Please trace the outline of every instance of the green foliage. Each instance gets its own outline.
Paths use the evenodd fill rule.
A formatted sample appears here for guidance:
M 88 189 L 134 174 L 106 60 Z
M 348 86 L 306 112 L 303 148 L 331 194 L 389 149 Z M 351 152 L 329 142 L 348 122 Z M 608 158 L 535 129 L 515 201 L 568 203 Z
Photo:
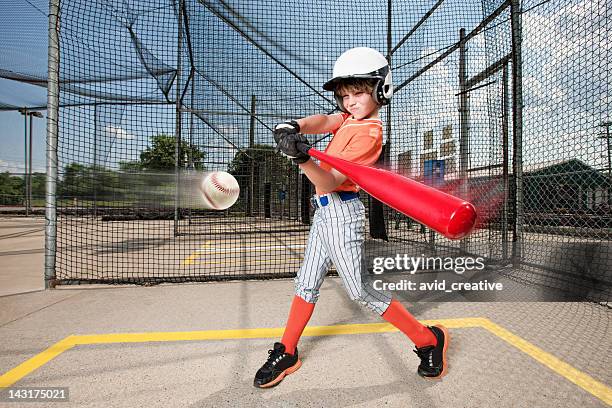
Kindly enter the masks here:
M 174 136 L 162 134 L 153 137 L 152 141 L 152 145 L 145 150 L 140 155 L 140 168 L 146 170 L 174 170 L 175 166 L 175 158 L 176 140 Z M 183 159 L 180 167 L 188 167 L 190 160 L 193 164 L 195 169 L 204 170 L 203 160 L 205 155 L 196 145 L 191 145 L 187 142 L 181 140 L 180 149 Z
M 62 196 L 75 197 L 82 197 L 86 196 L 89 189 L 88 186 L 91 185 L 91 171 L 90 167 L 75 163 L 70 163 L 65 168 L 62 182 L 61 182 L 58 190 Z
M 22 205 L 24 201 L 25 189 L 25 177 L 21 176 L 11 176 L 9 172 L 0 173 L 0 204 L 5 205 Z M 32 188 L 31 190 L 33 198 L 43 198 L 45 194 L 45 186 L 46 176 L 42 173 L 33 173 L 31 177 Z
M 0 173 L 0 203 L 6 205 L 22 204 L 23 200 L 25 181 L 24 177 L 11 176 L 9 172 Z
M 253 209 L 256 213 L 261 210 L 259 207 L 262 201 L 258 199 L 264 196 L 264 185 L 270 182 L 274 196 L 277 191 L 291 189 L 291 185 L 295 183 L 296 167 L 287 157 L 275 152 L 273 147 L 268 145 L 255 145 L 237 153 L 230 164 L 228 170 L 237 180 L 239 184 L 241 193 L 244 199 L 239 201 L 239 205 L 246 206 L 248 194 L 252 180 L 253 192 Z M 233 210 L 239 210 L 238 205 Z
M 290 160 L 281 154 L 274 151 L 274 147 L 267 145 L 256 144 L 254 146 L 238 152 L 234 157 L 227 170 L 236 177 L 242 177 L 250 175 L 252 171 L 257 175 L 265 168 L 265 175 L 271 175 L 271 180 L 260 180 L 263 181 L 272 181 L 286 184 L 294 166 Z
M 138 161 L 132 161 L 130 162 L 119 162 L 120 170 L 124 172 L 134 172 L 138 171 L 142 169 L 141 163 Z
M 59 184 L 58 189 L 61 196 L 68 198 L 72 198 L 76 197 L 84 199 L 93 199 L 94 195 L 100 200 L 111 200 L 121 195 L 122 185 L 120 182 L 120 173 L 112 170 L 99 167 L 95 170 L 93 166 L 87 166 L 77 163 L 71 163 L 65 167 L 63 177 Z
M 32 187 L 32 196 L 35 197 L 41 197 L 41 198 L 45 196 L 46 186 L 46 174 L 42 173 L 33 173 L 31 181 Z

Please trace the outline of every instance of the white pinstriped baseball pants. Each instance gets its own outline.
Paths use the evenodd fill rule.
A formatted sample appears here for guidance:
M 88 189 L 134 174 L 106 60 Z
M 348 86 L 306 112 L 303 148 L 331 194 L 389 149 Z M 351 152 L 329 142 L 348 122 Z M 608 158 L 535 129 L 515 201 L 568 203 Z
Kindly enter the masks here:
M 304 256 L 304 261 L 295 279 L 295 293 L 308 303 L 316 303 L 319 296 L 319 290 L 329 267 L 333 264 L 341 277 L 345 288 L 351 299 L 367 307 L 380 315 L 384 314 L 392 299 L 388 293 L 375 290 L 369 282 L 369 277 L 366 273 L 367 267 L 364 254 L 365 207 L 358 197 L 347 201 L 342 201 L 338 195 L 334 193 L 327 194 L 329 202 L 326 206 L 319 206 L 315 212 Z

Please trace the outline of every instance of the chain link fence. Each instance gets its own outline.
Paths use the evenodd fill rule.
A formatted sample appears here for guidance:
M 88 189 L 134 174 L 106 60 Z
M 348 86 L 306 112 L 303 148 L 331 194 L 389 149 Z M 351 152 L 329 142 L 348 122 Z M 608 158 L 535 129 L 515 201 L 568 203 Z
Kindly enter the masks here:
M 58 49 L 57 149 L 56 178 L 57 235 L 47 277 L 57 283 L 102 282 L 147 282 L 284 277 L 293 276 L 301 261 L 312 211 L 308 203 L 313 188 L 299 170 L 275 151 L 270 129 L 279 121 L 336 110 L 334 98 L 320 89 L 331 73 L 334 59 L 348 48 L 365 44 L 388 55 L 396 88 L 392 103 L 380 111 L 385 129 L 384 155 L 378 164 L 474 202 L 479 212 L 478 230 L 458 243 L 441 237 L 361 192 L 368 209 L 368 257 L 395 254 L 482 257 L 488 269 L 525 284 L 556 288 L 588 300 L 609 301 L 611 270 L 610 151 L 610 4 L 596 0 L 500 1 L 354 1 L 350 5 L 312 0 L 306 2 L 158 0 L 144 2 L 92 1 L 59 2 Z M 181 193 L 196 186 L 205 171 L 229 171 L 242 187 L 237 204 L 223 213 L 202 209 L 195 198 Z M 310 138 L 316 148 L 324 149 L 331 136 L 322 134 Z

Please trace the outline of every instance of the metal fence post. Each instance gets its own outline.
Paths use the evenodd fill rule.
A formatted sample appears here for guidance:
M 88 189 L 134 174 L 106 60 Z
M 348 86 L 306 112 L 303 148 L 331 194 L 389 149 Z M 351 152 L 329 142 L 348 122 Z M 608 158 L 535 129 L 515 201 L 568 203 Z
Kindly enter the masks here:
M 174 236 L 179 235 L 180 201 L 180 172 L 182 156 L 181 147 L 181 140 L 182 108 L 182 104 L 180 82 L 182 66 L 181 61 L 182 56 L 181 53 L 182 49 L 183 33 L 183 20 L 184 4 L 183 0 L 179 0 L 178 5 L 179 5 L 177 17 L 178 21 L 178 26 L 177 65 L 175 78 L 176 96 L 176 104 L 175 113 L 176 117 L 175 130 L 175 181 L 176 185 L 175 192 L 174 230 Z
M 509 157 L 509 91 L 508 64 L 506 63 L 503 68 L 502 75 L 502 133 L 502 172 L 503 194 L 504 194 L 501 218 L 502 242 L 502 259 L 504 260 L 508 259 L 508 200 L 509 196 L 508 192 L 509 184 L 509 173 L 508 171 Z
M 27 199 L 26 214 L 32 213 L 32 176 L 33 172 L 32 167 L 32 156 L 33 150 L 32 146 L 33 138 L 33 117 L 35 113 L 38 114 L 38 112 L 32 112 L 29 116 L 29 131 L 28 154 L 28 161 L 27 184 Z
M 256 164 L 254 159 L 249 159 L 249 181 L 247 195 L 247 216 L 253 216 L 254 212 L 255 200 L 254 194 L 255 184 L 255 166 Z M 251 103 L 249 135 L 249 153 L 254 155 L 255 135 L 256 102 L 256 95 L 253 94 L 251 97 Z
M 93 180 L 91 180 L 93 191 L 93 204 L 94 218 L 97 218 L 97 186 L 96 179 L 98 172 L 97 154 L 98 136 L 97 138 L 98 130 L 98 104 L 94 104 L 94 132 L 93 155 L 93 169 L 92 174 Z
M 461 28 L 459 33 L 460 37 L 459 46 L 459 90 L 460 92 L 459 99 L 460 131 L 459 138 L 459 176 L 461 181 L 460 193 L 461 197 L 467 198 L 468 186 L 467 172 L 469 165 L 469 99 L 467 80 L 467 55 L 466 32 L 465 28 Z M 460 240 L 460 247 L 461 251 L 467 251 L 467 238 Z
M 523 173 L 522 150 L 522 110 L 523 106 L 522 91 L 522 48 L 521 50 L 522 35 L 520 5 L 520 0 L 511 0 L 511 7 L 512 49 L 512 69 L 513 79 L 512 83 L 513 103 L 513 168 L 515 184 L 515 213 L 512 256 L 513 258 L 513 263 L 520 262 L 522 258 L 523 230 Z
M 28 119 L 28 110 L 24 107 L 22 112 L 24 116 L 24 179 L 23 177 L 24 183 L 24 198 L 23 203 L 24 201 L 25 211 L 26 217 L 29 216 L 28 201 L 27 203 L 28 191 L 27 177 L 28 171 Z
M 51 288 L 55 287 L 56 273 L 57 223 L 56 193 L 58 172 L 58 154 L 59 106 L 59 60 L 60 0 L 49 0 L 49 31 L 48 62 L 47 135 L 46 164 L 47 168 L 45 214 L 46 221 L 45 238 L 45 288 Z

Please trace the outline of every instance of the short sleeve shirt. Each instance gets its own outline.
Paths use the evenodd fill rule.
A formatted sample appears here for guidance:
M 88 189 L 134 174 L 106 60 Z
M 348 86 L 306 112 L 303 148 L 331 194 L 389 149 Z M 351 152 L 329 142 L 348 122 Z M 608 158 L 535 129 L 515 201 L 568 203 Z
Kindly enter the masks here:
M 382 150 L 382 122 L 378 119 L 365 119 L 359 120 L 352 118 L 350 114 L 341 113 L 343 121 L 339 128 L 333 132 L 333 137 L 324 152 L 331 156 L 343 159 L 358 164 L 369 166 L 374 164 L 378 159 Z M 355 192 L 359 191 L 359 187 L 348 179 L 339 186 L 333 191 L 350 191 Z M 321 161 L 320 167 L 327 171 L 333 167 Z M 317 194 L 321 195 L 329 192 L 317 190 Z

